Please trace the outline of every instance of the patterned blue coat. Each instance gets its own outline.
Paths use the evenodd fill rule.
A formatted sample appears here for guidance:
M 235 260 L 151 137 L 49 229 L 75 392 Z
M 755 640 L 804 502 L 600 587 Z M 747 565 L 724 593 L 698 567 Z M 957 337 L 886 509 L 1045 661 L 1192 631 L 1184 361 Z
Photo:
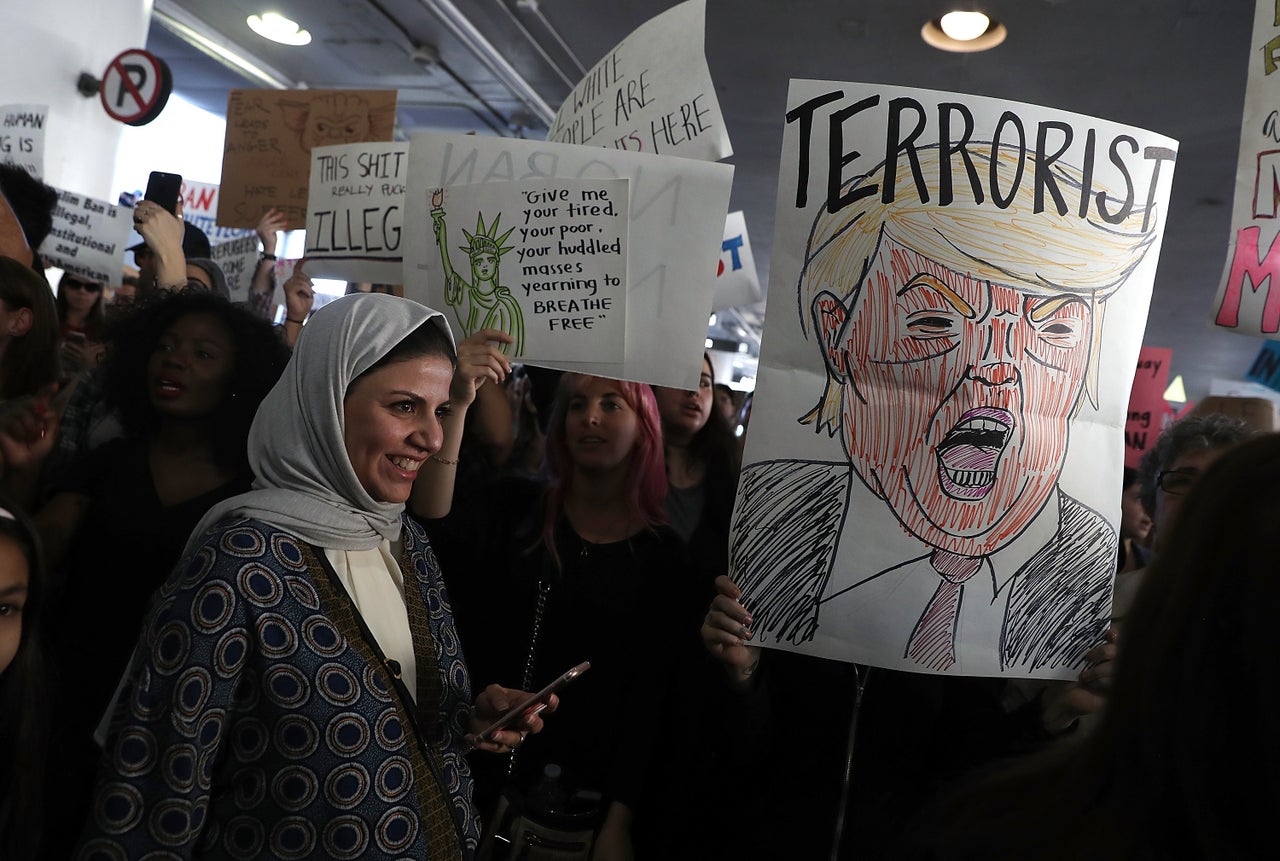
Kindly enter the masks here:
M 260 858 L 465 859 L 473 856 L 479 832 L 462 738 L 472 702 L 469 679 L 436 559 L 421 528 L 406 516 L 403 531 L 406 598 L 418 667 L 417 709 L 398 679 L 398 666 L 384 658 L 321 552 L 264 521 L 226 521 L 210 530 L 202 547 L 178 568 L 162 588 L 144 626 L 141 655 L 114 718 L 79 858 Z

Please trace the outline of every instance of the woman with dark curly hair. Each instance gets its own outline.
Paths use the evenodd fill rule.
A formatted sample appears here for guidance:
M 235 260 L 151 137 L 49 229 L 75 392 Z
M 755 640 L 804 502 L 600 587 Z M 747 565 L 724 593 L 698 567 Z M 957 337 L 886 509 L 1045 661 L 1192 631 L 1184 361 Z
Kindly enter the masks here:
M 152 594 L 173 568 L 192 529 L 212 504 L 249 489 L 252 479 L 246 452 L 247 435 L 258 405 L 282 372 L 288 356 L 270 324 L 206 291 L 162 295 L 121 321 L 111 336 L 111 350 L 106 372 L 106 399 L 118 412 L 127 434 L 90 451 L 62 480 L 36 518 L 49 553 L 55 602 L 54 649 L 64 689 L 56 712 L 60 779 L 66 822 L 81 814 L 88 800 L 96 754 L 91 735 L 126 665 Z M 53 428 L 40 425 L 44 435 L 28 433 L 31 455 L 24 468 L 35 471 L 52 447 Z

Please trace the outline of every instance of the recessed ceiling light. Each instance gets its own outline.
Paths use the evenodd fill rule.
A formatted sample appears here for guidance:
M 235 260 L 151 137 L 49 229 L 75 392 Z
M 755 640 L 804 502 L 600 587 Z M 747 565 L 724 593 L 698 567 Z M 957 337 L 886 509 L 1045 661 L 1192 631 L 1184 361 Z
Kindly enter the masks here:
M 257 34 L 269 40 L 283 44 L 297 46 L 309 44 L 311 40 L 311 34 L 307 31 L 300 28 L 297 23 L 274 12 L 266 12 L 261 15 L 252 15 L 247 17 L 247 24 Z
M 1008 34 L 1006 28 L 983 13 L 968 11 L 954 11 L 927 22 L 922 29 L 921 35 L 925 42 L 938 49 L 956 52 L 976 52 L 990 49 L 1002 43 Z

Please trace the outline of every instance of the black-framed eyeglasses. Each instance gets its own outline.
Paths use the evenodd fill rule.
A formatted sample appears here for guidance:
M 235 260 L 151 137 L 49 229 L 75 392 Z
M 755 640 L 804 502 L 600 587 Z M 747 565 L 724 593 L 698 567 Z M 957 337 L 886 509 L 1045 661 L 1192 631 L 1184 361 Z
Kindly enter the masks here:
M 1159 488 L 1170 495 L 1184 495 L 1189 491 L 1199 476 L 1199 470 L 1194 468 L 1182 468 L 1180 469 L 1162 470 L 1157 473 L 1156 481 Z

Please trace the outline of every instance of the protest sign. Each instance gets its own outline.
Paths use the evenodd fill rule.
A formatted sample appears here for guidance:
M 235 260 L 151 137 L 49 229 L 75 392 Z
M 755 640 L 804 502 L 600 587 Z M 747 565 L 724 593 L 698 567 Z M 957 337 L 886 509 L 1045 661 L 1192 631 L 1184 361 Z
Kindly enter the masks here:
M 645 23 L 612 49 L 575 87 L 554 118 L 548 136 L 549 141 L 711 160 L 726 158 L 733 153 L 705 58 L 705 0 L 687 0 Z
M 58 200 L 53 213 L 53 228 L 38 251 L 50 264 L 84 278 L 106 285 L 119 285 L 123 271 L 123 256 L 132 221 L 132 209 L 59 189 Z
M 1266 341 L 1245 375 L 1247 380 L 1267 387 L 1273 390 L 1280 391 L 1280 343 L 1272 341 Z
M 1125 466 L 1136 468 L 1144 452 L 1153 446 L 1173 412 L 1164 399 L 1164 394 L 1168 386 L 1173 349 L 1143 346 L 1140 351 L 1130 395 L 1125 428 Z
M 260 252 L 259 238 L 251 231 L 247 236 L 212 244 L 210 257 L 222 270 L 226 278 L 231 300 L 235 302 L 243 302 L 248 300 L 252 280 L 257 268 Z
M 201 229 L 209 239 L 210 243 L 214 245 L 255 235 L 254 228 L 231 228 L 218 225 L 216 219 L 219 195 L 219 185 L 184 179 L 182 184 L 183 216 L 184 220 Z
M 305 227 L 312 149 L 316 147 L 365 141 L 390 141 L 393 134 L 397 93 L 393 90 L 232 90 L 229 95 L 222 178 L 216 223 L 229 227 L 254 228 L 263 213 L 274 206 L 286 215 L 289 230 Z
M 711 309 L 716 310 L 761 302 L 763 296 L 746 229 L 744 213 L 740 212 L 728 213 L 721 249 L 721 256 L 718 266 L 716 288 Z
M 312 156 L 306 229 L 305 255 L 311 262 L 307 269 L 313 276 L 361 282 L 399 283 L 402 279 L 402 255 L 401 246 L 405 182 L 408 168 L 408 143 L 362 143 L 314 148 Z
M 411 141 L 404 224 L 415 232 L 404 239 L 405 295 L 430 304 L 429 254 L 436 254 L 431 213 L 433 192 L 463 185 L 562 178 L 629 179 L 625 356 L 623 360 L 539 361 L 549 367 L 689 389 L 697 387 L 733 170 L 729 165 L 686 159 L 665 158 L 612 150 L 511 139 L 423 133 Z
M 1251 42 L 1247 47 L 1248 71 L 1227 258 L 1214 305 L 1213 324 L 1241 333 L 1280 339 L 1280 221 L 1280 109 L 1280 75 L 1275 74 L 1280 53 L 1280 23 L 1274 0 L 1257 0 Z
M 13 104 L 0 106 L 0 163 L 16 165 L 23 168 L 34 177 L 42 178 L 44 173 L 45 130 L 48 113 L 48 105 Z
M 923 673 L 1072 678 L 1107 628 L 1116 563 L 1125 412 L 1146 319 L 1176 155 L 1176 142 L 1149 132 L 1071 113 L 988 98 L 872 84 L 792 81 L 788 98 L 769 283 L 772 311 L 766 318 L 752 416 L 731 536 L 730 570 L 753 614 L 754 644 Z
M 461 338 L 485 328 L 500 328 L 515 338 L 505 352 L 530 364 L 551 361 L 621 363 L 625 357 L 628 180 L 557 179 L 461 185 L 433 192 L 431 214 L 437 254 L 427 254 L 427 304 L 436 308 L 450 307 Z

